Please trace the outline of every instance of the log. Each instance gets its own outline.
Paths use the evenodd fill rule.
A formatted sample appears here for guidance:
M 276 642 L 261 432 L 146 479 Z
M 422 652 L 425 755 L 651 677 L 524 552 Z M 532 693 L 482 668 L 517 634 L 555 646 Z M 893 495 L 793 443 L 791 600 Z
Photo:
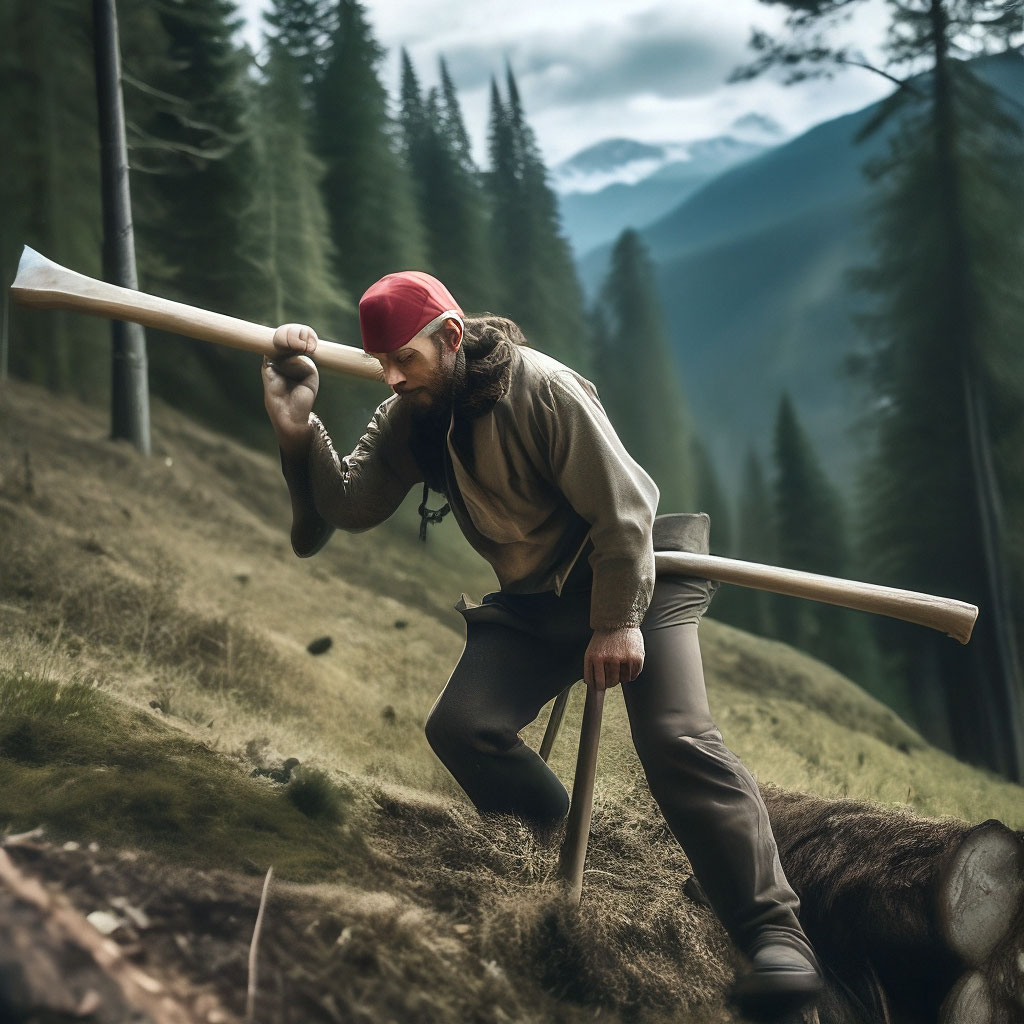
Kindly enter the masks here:
M 948 1024 L 998 1024 L 1023 1019 L 1024 1002 L 1013 1011 L 1024 978 L 1010 967 L 1018 957 L 1024 965 L 1024 847 L 1020 836 L 995 819 L 977 825 L 921 818 L 851 801 L 830 801 L 767 787 L 763 789 L 785 872 L 802 901 L 801 921 L 835 985 L 858 1006 L 862 1020 L 883 1022 L 891 1011 L 893 1019 Z
M 0 1021 L 86 1019 L 97 1024 L 122 1024 L 127 1020 L 150 1024 L 197 1024 L 196 1018 L 167 991 L 162 984 L 127 961 L 114 941 L 103 937 L 65 898 L 23 874 L 0 848 Z

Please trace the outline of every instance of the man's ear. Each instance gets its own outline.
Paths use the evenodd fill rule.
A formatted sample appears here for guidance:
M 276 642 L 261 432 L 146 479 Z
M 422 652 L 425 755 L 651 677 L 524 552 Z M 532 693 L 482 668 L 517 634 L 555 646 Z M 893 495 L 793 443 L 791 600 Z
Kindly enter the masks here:
M 445 334 L 445 339 L 448 346 L 452 351 L 457 351 L 462 342 L 463 334 L 463 325 L 456 320 L 450 318 L 444 321 L 443 327 Z

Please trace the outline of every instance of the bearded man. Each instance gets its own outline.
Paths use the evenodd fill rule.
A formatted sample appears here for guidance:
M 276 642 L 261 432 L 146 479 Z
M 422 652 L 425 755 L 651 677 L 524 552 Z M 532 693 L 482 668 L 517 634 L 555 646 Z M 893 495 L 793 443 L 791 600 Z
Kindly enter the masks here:
M 723 742 L 708 708 L 697 631 L 715 585 L 690 577 L 654 576 L 654 549 L 707 551 L 708 516 L 655 516 L 659 493 L 653 481 L 625 450 L 587 379 L 530 347 L 514 323 L 499 317 L 467 318 L 441 281 L 417 271 L 387 275 L 366 291 L 358 305 L 363 348 L 378 359 L 393 395 L 381 404 L 351 454 L 340 460 L 312 406 L 318 387 L 315 332 L 303 325 L 284 325 L 275 332 L 276 359 L 264 361 L 265 403 L 278 439 L 293 510 L 292 545 L 302 558 L 318 552 L 335 528 L 359 532 L 390 517 L 413 486 L 424 484 L 423 524 L 438 515 L 426 509 L 427 486 L 445 495 L 466 540 L 493 566 L 500 588 L 478 605 L 458 605 L 468 625 L 465 651 L 425 723 L 428 742 L 479 810 L 515 815 L 541 831 L 560 823 L 568 811 L 567 792 L 543 760 L 518 735 L 548 701 L 581 676 L 592 688 L 622 686 L 634 742 L 652 792 L 718 916 L 749 964 L 732 991 L 741 1012 L 767 1020 L 807 1004 L 822 987 L 817 963 L 798 920 L 799 901 L 783 874 L 764 803 L 751 776 Z

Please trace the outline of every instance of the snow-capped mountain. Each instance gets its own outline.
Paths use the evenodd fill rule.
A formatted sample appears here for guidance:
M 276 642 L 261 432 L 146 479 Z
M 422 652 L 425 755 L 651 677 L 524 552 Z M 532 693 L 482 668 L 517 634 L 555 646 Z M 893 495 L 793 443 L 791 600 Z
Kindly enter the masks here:
M 639 229 L 668 213 L 699 188 L 728 169 L 762 154 L 774 144 L 763 140 L 783 135 L 777 124 L 762 115 L 749 114 L 730 125 L 730 134 L 695 141 L 651 143 L 622 138 L 608 139 L 584 149 L 552 169 L 549 179 L 558 196 L 563 229 L 577 255 L 611 240 L 627 227 Z
M 734 121 L 727 133 L 713 138 L 680 142 L 645 142 L 624 138 L 612 138 L 593 144 L 552 168 L 550 178 L 553 188 L 561 195 L 595 193 L 613 184 L 634 185 L 654 175 L 663 180 L 674 177 L 690 179 L 715 174 L 783 139 L 783 131 L 775 121 L 765 115 L 750 112 Z

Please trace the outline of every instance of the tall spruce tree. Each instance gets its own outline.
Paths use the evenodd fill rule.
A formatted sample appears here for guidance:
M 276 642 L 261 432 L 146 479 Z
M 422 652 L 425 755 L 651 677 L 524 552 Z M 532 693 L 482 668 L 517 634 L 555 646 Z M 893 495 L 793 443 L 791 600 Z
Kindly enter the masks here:
M 355 0 L 340 0 L 337 6 L 337 21 L 324 71 L 315 88 L 315 135 L 317 151 L 326 167 L 322 190 L 330 218 L 338 272 L 349 293 L 357 296 L 382 275 L 402 269 L 425 268 L 426 254 L 409 172 L 398 156 L 394 126 L 388 112 L 388 97 L 376 70 L 384 53 L 373 37 L 362 5 Z
M 775 482 L 774 516 L 778 532 L 776 546 L 781 564 L 788 568 L 841 577 L 847 575 L 850 559 L 844 513 L 838 491 L 828 479 L 795 412 L 790 398 L 785 394 L 780 401 L 774 434 Z M 857 613 L 796 598 L 778 598 L 775 617 L 778 637 L 819 657 L 860 681 L 864 677 L 866 648 L 859 627 Z
M 170 156 L 161 173 L 154 177 L 154 190 L 158 193 L 165 222 L 160 226 L 160 246 L 171 272 L 173 292 L 195 303 L 235 315 L 245 315 L 250 300 L 262 290 L 263 282 L 254 281 L 251 269 L 243 263 L 247 218 L 251 216 L 255 179 L 252 141 L 247 120 L 249 97 L 246 76 L 250 60 L 232 41 L 239 24 L 235 4 L 228 0 L 179 0 L 174 4 L 159 7 L 159 18 L 168 41 L 167 56 L 174 70 L 166 81 L 153 83 L 182 102 L 181 108 L 158 109 L 147 127 L 151 143 Z
M 134 85 L 126 91 L 133 165 L 139 160 L 148 172 L 138 194 L 140 267 L 144 288 L 200 306 L 248 319 L 261 307 L 269 286 L 265 265 L 253 257 L 258 214 L 255 203 L 258 169 L 252 113 L 254 85 L 249 78 L 250 56 L 233 42 L 239 23 L 236 6 L 229 0 L 182 0 L 150 9 L 144 4 L 133 12 L 146 25 L 154 15 L 165 45 L 164 52 L 143 62 L 127 61 Z M 266 428 L 257 366 L 247 354 L 211 344 L 150 332 L 151 390 L 216 426 L 252 440 L 261 439 Z M 125 26 L 138 37 L 139 24 Z
M 455 155 L 464 171 L 475 178 L 479 173 L 472 156 L 470 139 L 466 130 L 456 90 L 445 60 L 442 56 L 439 60 L 439 67 L 441 86 L 441 96 L 440 105 L 442 121 L 441 126 L 450 148 Z
M 735 535 L 733 521 L 733 512 L 715 466 L 703 441 L 695 434 L 692 444 L 692 457 L 695 498 L 693 508 L 708 514 L 711 520 L 710 553 L 731 558 L 735 553 Z M 709 614 L 717 620 L 736 625 L 744 599 L 744 588 L 723 584 L 715 597 Z
M 995 0 L 890 0 L 885 64 L 874 68 L 899 85 L 869 130 L 898 121 L 891 157 L 870 169 L 879 189 L 874 263 L 859 279 L 877 298 L 876 315 L 868 320 L 871 342 L 863 361 L 877 401 L 877 451 L 866 471 L 866 551 L 883 581 L 971 600 L 984 608 L 970 646 L 956 651 L 941 637 L 887 623 L 882 632 L 891 650 L 901 650 L 922 729 L 960 755 L 1024 780 L 1024 686 L 1020 665 L 1024 496 L 1015 480 L 1024 420 L 1024 348 L 1019 337 L 1024 294 L 1019 275 L 1024 234 L 1024 196 L 1019 173 L 1024 154 L 1018 122 L 963 57 L 1006 50 L 1000 60 L 1021 62 L 1013 48 L 1024 39 L 1024 7 Z M 744 75 L 784 64 L 795 78 L 832 72 L 837 65 L 870 63 L 828 39 L 833 20 L 851 12 L 860 0 L 831 0 L 827 5 L 775 0 L 791 10 L 787 40 L 754 34 L 760 56 Z
M 740 490 L 737 521 L 736 554 L 743 560 L 765 564 L 775 564 L 778 560 L 774 503 L 757 453 L 751 448 L 745 460 Z M 776 636 L 774 621 L 774 596 L 764 591 L 737 587 L 734 591 L 729 622 L 739 627 L 762 636 Z
M 492 252 L 487 239 L 487 216 L 478 173 L 468 154 L 468 141 L 455 93 L 442 61 L 441 69 L 443 92 L 431 89 L 424 99 L 409 56 L 403 49 L 402 64 L 400 123 L 405 160 L 412 174 L 420 219 L 424 225 L 430 270 L 446 283 L 465 310 L 478 312 L 491 308 L 496 302 Z
M 0 124 L 7 172 L 0 176 L 0 271 L 6 286 L 13 278 L 22 247 L 26 243 L 53 260 L 91 276 L 101 276 L 99 164 L 89 6 L 65 0 L 42 4 L 26 0 L 12 0 L 0 6 L 0 78 L 3 82 Z M 71 313 L 28 311 L 10 308 L 8 366 L 11 374 L 91 400 L 106 400 L 109 384 L 109 326 Z
M 501 311 L 519 322 L 532 344 L 573 365 L 577 370 L 588 373 L 590 358 L 585 341 L 582 294 L 567 241 L 561 234 L 556 199 L 546 180 L 546 170 L 531 128 L 527 124 L 512 69 L 507 69 L 507 99 L 503 101 L 496 82 L 492 80 L 489 128 L 490 171 L 487 177 L 492 215 L 491 227 Z
M 717 472 L 706 447 L 699 437 L 694 436 L 692 443 L 692 459 L 695 497 L 694 506 L 701 511 L 708 513 L 712 521 L 711 550 L 714 554 L 729 557 L 734 554 L 734 543 L 733 518 L 726 495 Z
M 336 26 L 337 8 L 336 0 L 271 0 L 270 6 L 263 16 L 269 28 L 269 37 L 298 63 L 300 78 L 305 91 L 314 85 L 324 76 L 330 52 L 332 35 Z
M 256 258 L 264 262 L 264 276 L 270 284 L 259 312 L 260 321 L 274 325 L 293 321 L 310 322 L 324 337 L 337 336 L 352 323 L 352 303 L 339 284 L 332 269 L 333 251 L 329 235 L 329 221 L 319 188 L 324 168 L 309 146 L 308 117 L 303 105 L 302 64 L 280 40 L 271 38 L 257 98 L 256 139 L 260 172 L 255 205 L 261 230 Z
M 274 325 L 289 322 L 310 323 L 321 337 L 351 339 L 359 333 L 353 303 L 338 280 L 334 268 L 329 219 L 319 187 L 324 166 L 312 152 L 309 139 L 310 111 L 306 102 L 302 68 L 304 59 L 295 56 L 280 38 L 270 38 L 265 48 L 268 55 L 257 97 L 256 132 L 260 173 L 256 198 L 258 234 L 252 254 L 269 284 L 258 312 L 261 322 Z M 362 428 L 373 405 L 381 398 L 380 387 L 334 378 L 321 387 L 316 410 L 331 428 L 350 436 Z
M 653 267 L 637 232 L 628 229 L 619 237 L 612 252 L 610 268 L 599 298 L 600 313 L 591 322 L 595 327 L 595 377 L 612 421 L 627 448 L 652 476 L 661 490 L 661 508 L 665 511 L 683 511 L 693 507 L 695 480 L 690 422 L 681 379 L 670 352 L 668 334 L 656 290 Z

